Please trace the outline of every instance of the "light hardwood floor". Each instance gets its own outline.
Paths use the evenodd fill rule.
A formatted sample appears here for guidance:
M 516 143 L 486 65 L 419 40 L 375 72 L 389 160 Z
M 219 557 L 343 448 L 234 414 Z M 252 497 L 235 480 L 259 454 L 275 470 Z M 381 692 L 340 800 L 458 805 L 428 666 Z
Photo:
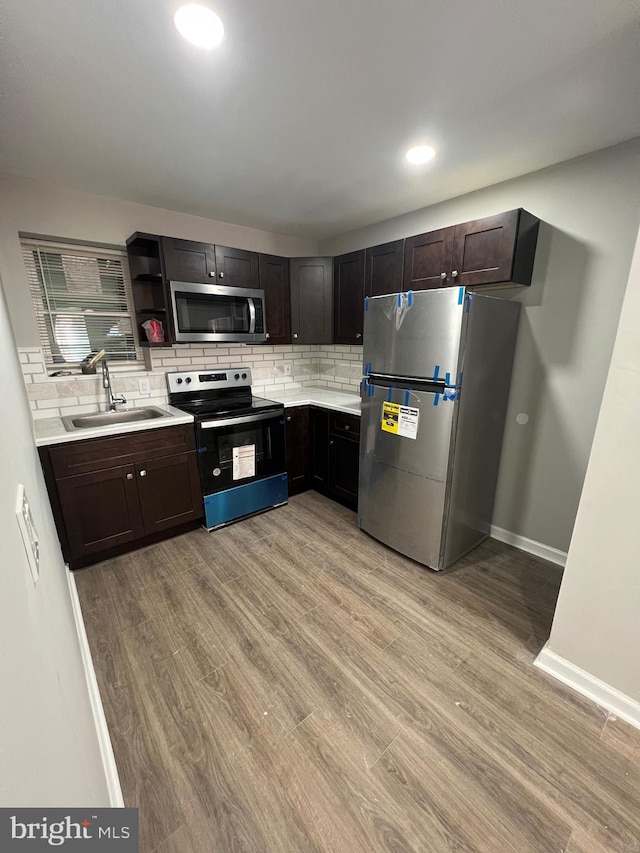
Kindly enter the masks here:
M 140 808 L 142 853 L 270 853 L 442 851 L 565 851 L 569 853 L 640 850 L 640 734 L 531 666 L 548 635 L 560 580 L 560 569 L 491 539 L 446 573 L 433 573 L 391 551 L 357 530 L 353 513 L 311 491 L 291 499 L 289 505 L 211 534 L 197 531 L 76 573 L 81 602 L 126 803 Z

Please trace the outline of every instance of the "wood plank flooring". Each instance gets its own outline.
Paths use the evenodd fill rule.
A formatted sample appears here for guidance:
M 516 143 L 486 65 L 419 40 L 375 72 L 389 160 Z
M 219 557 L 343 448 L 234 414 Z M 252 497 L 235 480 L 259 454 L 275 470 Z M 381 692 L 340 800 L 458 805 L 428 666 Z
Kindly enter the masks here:
M 307 853 L 485 851 L 596 853 L 600 851 L 640 851 L 640 734 L 531 666 L 548 635 L 560 580 L 560 569 L 491 539 L 445 573 L 432 573 L 382 546 L 356 528 L 354 514 L 311 491 L 293 498 L 287 506 L 210 534 L 200 530 L 75 573 L 77 584 L 126 803 L 140 808 L 142 853 Z

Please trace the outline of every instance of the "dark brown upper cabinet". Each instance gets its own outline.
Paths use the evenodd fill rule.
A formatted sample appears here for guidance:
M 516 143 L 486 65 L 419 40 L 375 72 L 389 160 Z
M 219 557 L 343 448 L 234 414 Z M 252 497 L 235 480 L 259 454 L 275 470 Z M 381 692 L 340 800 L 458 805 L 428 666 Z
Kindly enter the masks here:
M 291 313 L 290 300 L 289 259 L 283 257 L 261 254 L 259 258 L 259 265 L 260 287 L 265 291 L 265 320 L 267 339 L 266 343 L 278 345 L 291 343 Z
M 218 284 L 252 289 L 260 288 L 259 279 L 259 256 L 256 252 L 215 245 L 215 254 L 216 278 Z
M 467 286 L 487 285 L 505 283 L 527 285 L 531 283 L 539 225 L 539 220 L 523 209 L 517 209 L 508 212 L 458 225 L 453 230 L 452 283 Z
M 539 220 L 523 209 L 516 210 L 407 238 L 405 242 L 404 290 L 421 290 L 455 285 L 472 286 L 510 284 L 530 285 L 531 281 L 539 226 Z
M 334 258 L 333 282 L 334 292 L 334 306 L 333 311 L 334 323 L 333 342 L 337 344 L 350 344 L 355 345 L 362 344 L 364 301 L 364 281 L 365 253 L 363 249 Z
M 201 283 L 216 283 L 216 260 L 215 245 L 181 239 L 162 237 L 161 246 L 164 257 L 164 264 L 165 276 L 167 280 Z
M 333 257 L 317 257 L 315 258 L 291 258 L 290 263 L 292 344 L 328 344 L 332 342 L 333 313 Z
M 407 238 L 405 242 L 404 263 L 404 290 L 423 290 L 442 287 L 447 285 L 451 270 L 451 264 L 454 233 L 454 229 L 450 227 Z
M 401 239 L 365 249 L 365 296 L 378 296 L 402 291 L 403 275 L 404 247 L 405 240 Z

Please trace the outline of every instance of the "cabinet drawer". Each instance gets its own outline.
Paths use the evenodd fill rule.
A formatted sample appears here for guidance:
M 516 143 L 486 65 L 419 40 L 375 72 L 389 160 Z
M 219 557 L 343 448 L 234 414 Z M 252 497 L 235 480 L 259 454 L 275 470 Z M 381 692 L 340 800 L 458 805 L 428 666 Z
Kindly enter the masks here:
M 354 415 L 333 411 L 330 414 L 329 428 L 330 432 L 336 434 L 351 437 L 357 440 L 360 434 L 360 418 Z
M 54 476 L 56 480 L 79 474 L 87 473 L 182 452 L 195 450 L 195 432 L 192 424 L 159 428 L 103 438 L 85 439 L 54 446 L 48 449 Z

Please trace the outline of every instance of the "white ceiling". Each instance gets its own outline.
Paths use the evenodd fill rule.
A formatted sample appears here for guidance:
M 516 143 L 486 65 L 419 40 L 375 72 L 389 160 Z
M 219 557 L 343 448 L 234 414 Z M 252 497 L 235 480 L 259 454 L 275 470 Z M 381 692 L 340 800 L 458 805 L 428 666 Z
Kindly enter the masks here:
M 402 213 L 640 135 L 640 61 L 637 0 L 252 0 L 204 0 L 221 15 L 227 32 L 222 46 L 210 54 L 182 41 L 171 21 L 180 0 L 0 0 L 0 166 L 4 171 L 144 203 L 293 234 L 322 238 Z M 430 165 L 410 168 L 401 154 L 414 142 L 431 143 L 440 153 Z

